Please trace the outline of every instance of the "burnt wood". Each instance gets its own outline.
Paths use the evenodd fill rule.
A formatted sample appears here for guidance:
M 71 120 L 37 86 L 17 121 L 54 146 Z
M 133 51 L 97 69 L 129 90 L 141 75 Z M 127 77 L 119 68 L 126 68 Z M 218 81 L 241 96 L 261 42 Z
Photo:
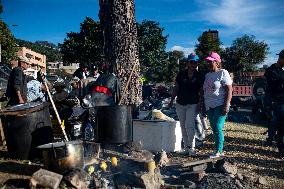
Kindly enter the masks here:
M 180 166 L 182 167 L 186 167 L 200 165 L 206 163 L 212 162 L 222 159 L 221 157 L 212 159 L 210 158 L 196 161 L 185 163 Z

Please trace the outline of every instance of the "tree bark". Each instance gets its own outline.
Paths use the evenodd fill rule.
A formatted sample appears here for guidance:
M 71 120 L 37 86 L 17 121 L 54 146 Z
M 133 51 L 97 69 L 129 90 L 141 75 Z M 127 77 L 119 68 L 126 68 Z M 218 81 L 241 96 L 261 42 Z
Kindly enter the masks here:
M 134 12 L 135 12 L 134 5 L 134 0 L 99 0 L 100 8 L 99 16 L 100 20 L 103 31 L 104 41 L 104 58 L 105 64 L 109 65 L 111 70 L 117 75 L 121 82 L 121 92 L 126 91 L 125 95 L 120 103 L 125 105 L 132 104 L 139 104 L 141 100 L 142 92 L 142 88 L 140 80 L 140 66 L 138 56 L 138 52 L 137 29 Z M 130 81 L 127 87 L 127 81 L 130 77 Z M 131 78 L 130 75 L 134 68 Z

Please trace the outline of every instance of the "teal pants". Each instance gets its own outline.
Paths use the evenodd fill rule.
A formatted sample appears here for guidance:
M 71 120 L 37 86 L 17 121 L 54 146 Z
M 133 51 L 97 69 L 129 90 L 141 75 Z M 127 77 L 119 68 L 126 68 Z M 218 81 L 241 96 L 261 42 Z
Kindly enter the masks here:
M 213 132 L 214 139 L 216 152 L 222 153 L 224 144 L 224 137 L 223 130 L 225 122 L 227 115 L 222 115 L 223 107 L 224 106 L 217 106 L 219 107 L 211 108 L 207 111 L 207 113 L 211 128 Z

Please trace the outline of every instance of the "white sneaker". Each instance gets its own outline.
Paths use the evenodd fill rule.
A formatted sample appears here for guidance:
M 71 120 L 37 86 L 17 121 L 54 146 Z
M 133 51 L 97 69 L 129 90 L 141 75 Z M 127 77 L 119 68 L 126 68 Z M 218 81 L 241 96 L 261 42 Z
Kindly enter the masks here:
M 212 159 L 222 157 L 224 156 L 224 153 L 220 153 L 218 152 L 216 153 L 215 153 L 209 156 L 211 160 Z

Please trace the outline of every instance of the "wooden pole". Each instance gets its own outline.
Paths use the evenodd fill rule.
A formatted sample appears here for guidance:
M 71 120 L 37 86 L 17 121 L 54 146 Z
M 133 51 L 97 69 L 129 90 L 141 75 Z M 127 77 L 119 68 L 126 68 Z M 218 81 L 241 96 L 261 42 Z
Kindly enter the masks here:
M 4 145 L 5 147 L 6 143 L 3 127 L 2 125 L 2 121 L 0 118 L 0 127 L 1 141 L 3 147 Z
M 57 109 L 55 105 L 52 97 L 48 86 L 47 86 L 46 82 L 43 82 L 47 90 L 48 95 L 49 97 L 54 110 L 58 121 L 64 135 L 66 141 L 69 141 L 64 128 L 63 127 L 62 122 L 59 116 Z
M 132 70 L 128 79 L 125 87 L 123 91 L 122 96 L 118 104 L 119 105 L 121 105 L 122 100 L 123 100 L 126 95 L 126 92 L 130 82 L 132 76 L 134 72 L 135 68 L 137 64 L 137 62 L 135 62 L 135 63 Z

